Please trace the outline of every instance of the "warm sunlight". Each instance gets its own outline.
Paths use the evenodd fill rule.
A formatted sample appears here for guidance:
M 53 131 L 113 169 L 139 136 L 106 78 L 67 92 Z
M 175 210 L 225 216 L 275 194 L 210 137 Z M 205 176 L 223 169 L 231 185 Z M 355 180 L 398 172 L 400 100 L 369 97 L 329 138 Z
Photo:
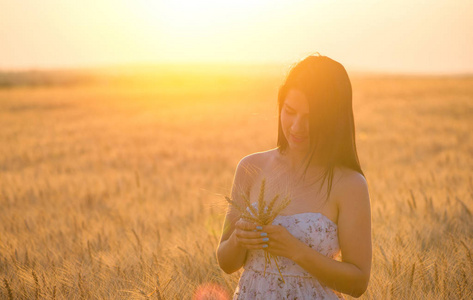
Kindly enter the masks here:
M 473 199 L 472 153 L 473 103 L 473 0 L 118 0 L 0 0 L 0 299 L 241 299 L 473 299 Z
M 139 52 L 168 61 L 200 62 L 215 61 L 223 62 L 256 61 L 286 63 L 312 51 L 330 52 L 347 61 L 349 69 L 381 70 L 422 69 L 426 71 L 464 71 L 473 68 L 473 60 L 466 50 L 473 45 L 461 36 L 467 35 L 466 27 L 459 24 L 473 24 L 466 12 L 473 8 L 466 0 L 453 5 L 444 0 L 433 2 L 429 5 L 407 1 L 340 1 L 322 0 L 312 1 L 296 0 L 227 1 L 207 0 L 202 1 L 182 0 L 153 2 L 141 0 L 129 4 L 124 9 L 134 12 L 136 23 L 145 23 L 140 33 L 147 42 L 138 44 L 144 46 Z M 433 57 L 442 53 L 456 53 L 447 60 L 433 61 Z M 154 51 L 150 54 L 150 44 Z
M 245 61 L 255 61 L 254 52 L 250 49 L 258 42 L 281 31 L 271 32 L 270 27 L 264 25 L 274 23 L 277 16 L 288 10 L 299 6 L 295 1 L 290 9 L 290 1 L 284 0 L 271 1 L 267 0 L 257 1 L 218 1 L 212 0 L 198 1 L 184 0 L 151 2 L 142 0 L 128 4 L 129 7 L 122 7 L 128 11 L 132 11 L 137 22 L 144 22 L 148 25 L 145 29 L 150 43 L 154 45 L 165 42 L 165 47 L 161 44 L 157 46 L 161 54 L 169 55 L 171 61 L 191 61 L 195 62 L 216 60 L 221 61 L 235 61 L 235 59 Z M 294 24 L 286 24 L 292 28 Z
M 137 63 L 186 63 L 190 62 L 249 63 L 279 63 L 286 64 L 314 51 L 330 55 L 345 62 L 349 69 L 397 72 L 450 73 L 468 72 L 473 70 L 473 58 L 468 51 L 473 45 L 469 28 L 473 28 L 473 20 L 470 15 L 473 8 L 473 2 L 466 0 L 453 1 L 438 0 L 427 3 L 406 0 L 390 1 L 321 0 L 313 1 L 302 0 L 218 1 L 214 0 L 192 1 L 188 0 L 158 1 L 139 0 L 135 1 L 85 0 L 78 2 L 51 0 L 40 1 L 24 0 L 21 6 L 14 1 L 0 0 L 0 69 L 75 67 Z
M 224 32 L 228 29 L 236 29 L 242 26 L 233 22 L 244 18 L 247 20 L 268 10 L 268 6 L 274 5 L 274 1 L 264 0 L 255 2 L 246 0 L 242 1 L 208 1 L 176 0 L 174 1 L 164 1 L 152 3 L 148 1 L 134 2 L 133 6 L 137 5 L 142 11 L 142 15 L 148 17 L 150 22 L 153 23 L 163 29 L 165 28 L 167 33 L 173 36 L 187 38 L 191 38 L 193 31 L 203 31 L 210 35 Z M 192 24 L 193 28 L 189 28 Z

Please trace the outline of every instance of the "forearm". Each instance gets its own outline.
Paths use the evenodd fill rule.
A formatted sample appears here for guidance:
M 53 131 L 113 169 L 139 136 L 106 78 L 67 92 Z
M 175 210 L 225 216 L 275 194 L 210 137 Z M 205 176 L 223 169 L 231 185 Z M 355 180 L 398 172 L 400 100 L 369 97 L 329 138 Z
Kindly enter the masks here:
M 247 254 L 247 250 L 239 245 L 236 239 L 235 230 L 228 239 L 220 243 L 220 244 L 217 250 L 217 259 L 220 267 L 225 273 L 230 274 L 240 269 L 243 265 Z
M 306 245 L 304 243 L 298 250 L 296 255 L 293 256 L 293 260 L 312 275 L 322 284 L 332 289 L 358 298 L 366 290 L 367 284 L 367 280 L 361 270 L 355 265 L 350 263 L 337 261 L 320 253 Z

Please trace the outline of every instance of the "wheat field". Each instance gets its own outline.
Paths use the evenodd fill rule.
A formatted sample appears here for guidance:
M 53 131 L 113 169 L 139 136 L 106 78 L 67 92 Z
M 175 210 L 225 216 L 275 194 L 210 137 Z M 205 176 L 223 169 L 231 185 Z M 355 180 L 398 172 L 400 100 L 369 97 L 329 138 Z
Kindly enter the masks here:
M 229 194 L 236 165 L 244 155 L 275 148 L 277 132 L 277 90 L 284 74 L 275 71 L 258 73 L 254 72 L 217 73 L 163 73 L 148 80 L 108 81 L 93 84 L 20 86 L 0 89 L 0 297 L 7 299 L 228 299 L 234 291 L 241 271 L 228 276 L 218 266 L 215 253 L 227 205 L 224 196 Z M 373 263 L 369 287 L 361 299 L 473 299 L 473 139 L 473 77 L 366 75 L 351 76 L 358 152 L 369 186 L 372 210 Z

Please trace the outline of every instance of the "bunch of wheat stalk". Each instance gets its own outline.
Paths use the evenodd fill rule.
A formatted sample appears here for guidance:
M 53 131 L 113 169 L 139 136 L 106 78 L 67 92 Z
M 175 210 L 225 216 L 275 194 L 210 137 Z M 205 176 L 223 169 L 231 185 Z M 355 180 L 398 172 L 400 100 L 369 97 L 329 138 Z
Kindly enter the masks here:
M 275 207 L 275 204 L 280 195 L 278 193 L 267 205 L 264 199 L 265 189 L 265 185 L 266 179 L 263 178 L 259 195 L 257 209 L 251 204 L 249 199 L 245 194 L 241 194 L 246 206 L 247 207 L 243 207 L 232 200 L 228 197 L 225 197 L 228 203 L 237 209 L 241 214 L 241 218 L 250 222 L 255 223 L 259 225 L 267 225 L 272 223 L 273 221 L 282 210 L 289 205 L 290 201 L 289 196 L 286 196 L 284 200 Z M 276 266 L 283 282 L 285 283 L 284 279 L 279 268 L 277 256 L 269 253 L 265 249 L 264 254 L 265 258 L 265 262 L 264 275 L 265 277 L 266 266 L 271 264 L 271 257 L 275 262 Z

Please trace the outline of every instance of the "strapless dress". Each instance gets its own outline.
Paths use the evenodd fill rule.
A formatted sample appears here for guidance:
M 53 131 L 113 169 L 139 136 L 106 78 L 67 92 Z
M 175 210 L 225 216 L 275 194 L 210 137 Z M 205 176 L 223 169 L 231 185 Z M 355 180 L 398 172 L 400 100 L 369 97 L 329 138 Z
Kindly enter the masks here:
M 285 257 L 278 257 L 278 265 L 285 282 L 281 278 L 273 259 L 271 259 L 271 264 L 266 265 L 266 271 L 264 276 L 265 263 L 264 250 L 248 250 L 247 259 L 244 264 L 242 273 L 232 299 L 345 299 L 341 293 L 321 284 L 319 281 L 308 272 L 293 261 Z M 309 212 L 290 215 L 278 215 L 271 224 L 284 226 L 290 233 L 303 242 L 320 253 L 335 260 L 341 261 L 341 253 L 338 241 L 338 228 L 336 224 L 321 213 Z

